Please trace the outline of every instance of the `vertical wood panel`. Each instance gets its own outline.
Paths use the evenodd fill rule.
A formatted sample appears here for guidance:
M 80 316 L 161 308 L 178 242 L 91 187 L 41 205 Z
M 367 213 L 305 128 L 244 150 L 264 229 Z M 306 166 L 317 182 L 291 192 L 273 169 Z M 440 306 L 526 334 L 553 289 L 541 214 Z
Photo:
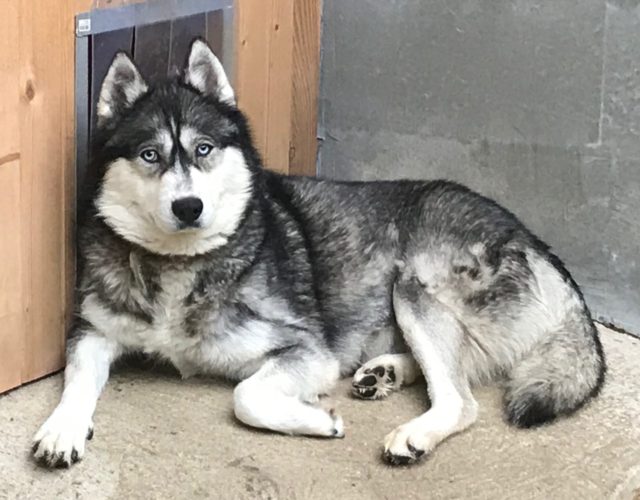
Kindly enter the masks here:
M 29 272 L 25 274 L 25 290 L 27 294 L 27 324 L 25 335 L 27 345 L 23 379 L 34 379 L 62 367 L 67 313 L 66 305 L 67 293 L 67 222 L 70 212 L 64 204 L 68 202 L 67 195 L 68 169 L 72 167 L 69 145 L 69 86 L 73 86 L 73 78 L 69 71 L 70 58 L 64 52 L 70 48 L 67 37 L 73 37 L 73 17 L 65 1 L 53 3 L 47 0 L 20 0 L 21 57 L 23 68 L 21 110 L 21 162 L 23 174 L 22 184 L 23 204 L 25 219 L 23 235 L 30 248 L 26 256 Z
M 9 0 L 3 3 L 0 18 L 0 96 L 0 392 L 14 387 L 22 383 L 22 371 L 24 359 L 25 297 L 23 286 L 23 254 L 25 250 L 21 233 L 23 225 L 21 210 L 20 134 L 19 136 L 20 78 L 19 12 L 17 2 Z
M 317 109 L 320 48 L 320 26 L 321 0 L 236 0 L 236 7 L 236 84 L 239 106 L 249 117 L 258 147 L 264 158 L 267 167 L 284 173 L 315 174 L 317 145 L 316 140 Z
M 18 111 L 19 99 L 19 57 L 18 34 L 18 10 L 17 5 L 13 0 L 2 1 L 2 12 L 0 16 L 0 59 L 0 162 L 8 162 L 10 157 L 19 152 L 19 115 Z
M 269 52 L 271 25 L 270 21 L 273 16 L 273 0 L 236 0 L 235 7 L 236 38 L 235 79 L 235 87 L 239 107 L 247 114 L 259 152 L 264 156 L 266 151 L 267 137 L 269 70 Z
M 319 92 L 321 28 L 321 19 L 322 5 L 321 0 L 296 0 L 294 13 L 293 53 L 292 98 L 291 141 L 289 163 L 289 174 L 316 175 L 318 98 Z
M 273 4 L 271 20 L 264 20 L 268 25 L 270 37 L 269 54 L 269 72 L 266 99 L 267 103 L 266 138 L 265 155 L 268 167 L 279 172 L 288 173 L 289 169 L 289 155 L 292 105 L 293 41 L 293 22 L 294 0 L 271 0 Z
M 20 233 L 21 229 L 20 204 L 20 177 L 19 160 L 0 164 L 0 229 L 0 257 L 2 261 L 0 268 L 0 392 L 19 385 L 22 381 L 22 369 L 24 353 L 24 339 L 22 333 L 24 329 L 23 295 L 22 284 L 22 253 Z
M 20 0 L 18 24 L 19 28 L 19 54 L 20 60 L 19 69 L 19 107 L 18 111 L 19 121 L 21 163 L 19 192 L 21 200 L 20 215 L 21 219 L 20 236 L 22 243 L 22 253 L 21 260 L 23 268 L 22 279 L 22 305 L 24 312 L 21 334 L 24 350 L 21 362 L 21 369 L 20 376 L 22 381 L 29 379 L 25 374 L 27 362 L 26 353 L 29 348 L 29 332 L 32 327 L 32 238 L 32 210 L 31 201 L 32 197 L 31 178 L 33 169 L 30 163 L 31 157 L 31 126 L 33 119 L 32 115 L 24 112 L 24 107 L 28 105 L 30 99 L 34 97 L 33 76 L 30 54 L 33 50 L 33 46 L 29 21 L 32 15 L 31 3 Z

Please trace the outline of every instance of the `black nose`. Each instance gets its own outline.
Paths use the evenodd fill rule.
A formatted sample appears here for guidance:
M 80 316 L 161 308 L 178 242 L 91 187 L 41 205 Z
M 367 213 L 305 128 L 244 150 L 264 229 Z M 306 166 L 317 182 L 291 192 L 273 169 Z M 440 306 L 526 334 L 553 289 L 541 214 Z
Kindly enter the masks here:
M 194 197 L 188 197 L 176 200 L 172 204 L 172 210 L 175 216 L 182 222 L 187 225 L 194 225 L 201 214 L 203 210 L 203 204 L 200 198 Z

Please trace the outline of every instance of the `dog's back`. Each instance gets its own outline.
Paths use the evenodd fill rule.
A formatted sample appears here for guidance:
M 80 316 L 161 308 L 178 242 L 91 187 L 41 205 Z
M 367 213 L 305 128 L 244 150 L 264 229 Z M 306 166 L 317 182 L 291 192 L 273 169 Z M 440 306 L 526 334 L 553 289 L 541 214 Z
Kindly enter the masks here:
M 367 183 L 339 183 L 301 178 L 284 178 L 269 174 L 272 197 L 287 207 L 305 235 L 314 273 L 314 284 L 319 298 L 328 336 L 344 372 L 375 355 L 401 350 L 392 302 L 393 285 L 409 290 L 412 280 L 420 285 L 406 298 L 409 303 L 437 301 L 458 319 L 465 331 L 461 371 L 473 383 L 486 382 L 505 375 L 507 379 L 505 402 L 510 422 L 523 427 L 545 423 L 558 415 L 570 413 L 596 394 L 604 379 L 605 365 L 598 335 L 579 289 L 559 259 L 506 209 L 461 185 L 445 181 L 406 181 Z

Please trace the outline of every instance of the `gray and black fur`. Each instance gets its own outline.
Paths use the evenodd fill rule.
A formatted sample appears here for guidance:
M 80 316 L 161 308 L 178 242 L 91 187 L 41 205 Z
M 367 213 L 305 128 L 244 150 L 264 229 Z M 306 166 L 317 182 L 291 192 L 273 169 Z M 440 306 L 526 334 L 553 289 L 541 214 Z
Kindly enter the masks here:
M 536 426 L 573 412 L 597 394 L 604 380 L 605 364 L 600 340 L 580 290 L 558 258 L 505 208 L 461 185 L 447 181 L 345 182 L 282 176 L 263 169 L 244 118 L 217 60 L 203 42 L 195 41 L 182 78 L 148 85 L 127 57 L 118 54 L 103 85 L 93 163 L 99 180 L 81 231 L 82 272 L 78 292 L 78 320 L 70 338 L 64 399 L 35 437 L 34 455 L 48 465 L 67 465 L 82 457 L 96 399 L 107 379 L 109 364 L 126 352 L 147 352 L 172 362 L 184 376 L 198 373 L 219 374 L 240 382 L 234 393 L 236 417 L 247 424 L 286 433 L 343 436 L 342 420 L 314 404 L 339 377 L 355 373 L 353 395 L 373 400 L 414 380 L 421 371 L 428 383 L 433 408 L 386 436 L 385 456 L 391 464 L 413 462 L 443 439 L 473 423 L 478 409 L 469 387 L 498 380 L 504 382 L 506 419 L 520 427 Z M 148 204 L 156 189 L 160 199 L 158 213 Z M 209 211 L 208 195 L 219 191 Z

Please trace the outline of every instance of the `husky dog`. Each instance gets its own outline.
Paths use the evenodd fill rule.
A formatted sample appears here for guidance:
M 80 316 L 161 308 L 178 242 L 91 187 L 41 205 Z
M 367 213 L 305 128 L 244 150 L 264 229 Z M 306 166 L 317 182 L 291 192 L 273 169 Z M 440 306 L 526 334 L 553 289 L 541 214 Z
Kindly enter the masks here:
M 239 382 L 234 391 L 234 414 L 245 424 L 282 433 L 343 438 L 343 419 L 317 402 L 341 376 L 353 374 L 353 395 L 376 400 L 424 375 L 428 384 L 431 409 L 392 431 L 385 439 L 383 455 L 390 464 L 407 464 L 432 451 L 443 439 L 472 425 L 479 411 L 470 387 L 500 379 L 503 383 L 506 420 L 520 427 L 534 427 L 575 411 L 597 394 L 604 380 L 605 363 L 599 338 L 580 290 L 558 258 L 505 208 L 459 184 L 445 181 L 343 182 L 284 176 L 264 170 L 221 64 L 205 42 L 195 40 L 180 78 L 155 84 L 146 82 L 126 54 L 117 53 L 102 84 L 97 107 L 98 128 L 93 160 L 100 177 L 87 222 L 81 232 L 82 269 L 77 302 L 77 320 L 69 339 L 64 391 L 60 403 L 34 437 L 34 457 L 49 466 L 67 466 L 84 457 L 86 440 L 93 434 L 93 413 L 113 362 L 126 353 L 143 352 L 170 361 L 185 377 L 196 374 L 222 375 Z

